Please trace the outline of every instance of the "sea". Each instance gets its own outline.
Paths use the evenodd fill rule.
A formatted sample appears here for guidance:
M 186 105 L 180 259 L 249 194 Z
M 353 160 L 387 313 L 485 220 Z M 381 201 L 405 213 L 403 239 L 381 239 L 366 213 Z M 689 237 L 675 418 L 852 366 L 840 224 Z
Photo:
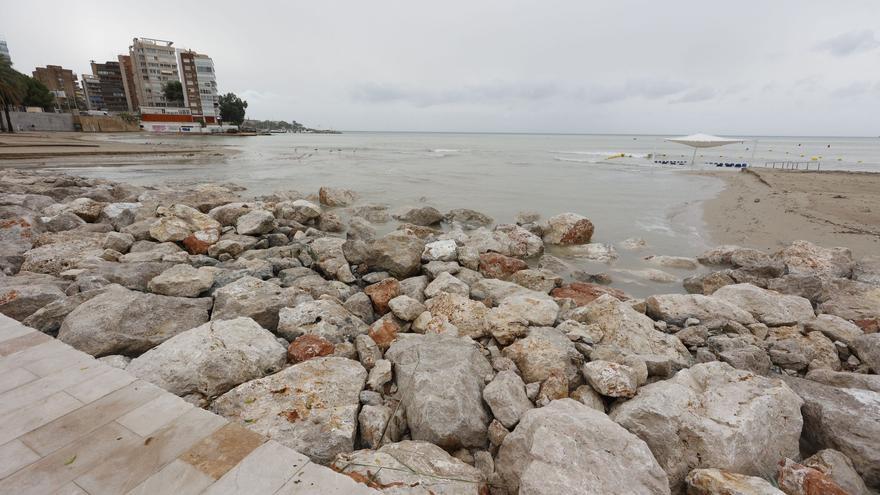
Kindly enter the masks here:
M 512 222 L 519 212 L 536 212 L 544 218 L 563 212 L 575 212 L 590 218 L 595 226 L 594 242 L 616 246 L 618 260 L 608 263 L 567 256 L 565 252 L 549 250 L 560 255 L 578 271 L 609 274 L 615 285 L 638 297 L 659 292 L 682 292 L 680 280 L 694 272 L 661 268 L 677 280 L 659 283 L 644 271 L 657 268 L 643 259 L 652 255 L 695 256 L 714 245 L 702 216 L 702 202 L 717 195 L 725 186 L 719 178 L 691 173 L 708 169 L 737 173 L 737 163 L 752 166 L 792 166 L 843 170 L 880 171 L 880 138 L 800 137 L 748 137 L 740 144 L 697 150 L 664 140 L 669 136 L 625 135 L 487 134 L 378 132 L 345 132 L 341 134 L 281 134 L 247 137 L 145 135 L 113 135 L 111 139 L 159 145 L 190 141 L 233 151 L 197 161 L 184 157 L 145 163 L 134 158 L 130 164 L 69 168 L 70 173 L 147 185 L 169 182 L 231 182 L 247 188 L 246 195 L 258 196 L 288 189 L 315 194 L 320 186 L 344 187 L 358 192 L 362 203 L 386 204 L 393 208 L 429 205 L 445 211 L 455 208 L 471 208 L 492 216 L 497 223 Z M 619 242 L 632 238 L 643 239 L 648 247 L 637 251 L 620 250 Z M 397 227 L 393 223 L 379 227 L 380 233 Z

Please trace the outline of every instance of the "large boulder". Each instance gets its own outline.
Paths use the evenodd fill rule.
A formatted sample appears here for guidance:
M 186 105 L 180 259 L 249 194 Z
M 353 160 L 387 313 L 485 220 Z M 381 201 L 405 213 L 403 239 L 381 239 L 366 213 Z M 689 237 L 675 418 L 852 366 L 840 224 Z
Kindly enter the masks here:
M 576 348 L 571 340 L 558 329 L 547 327 L 531 327 L 528 332 L 528 336 L 504 348 L 503 355 L 515 362 L 522 375 L 523 379 L 526 383 L 541 382 L 548 379 L 554 372 L 562 374 L 567 380 L 569 384 L 577 384 L 580 380 L 580 368 L 583 363 L 583 356 Z
M 874 374 L 857 373 L 836 371 L 826 368 L 819 368 L 809 372 L 805 375 L 805 379 L 840 388 L 851 388 L 869 390 L 875 392 L 880 393 L 880 375 Z
M 195 268 L 188 264 L 177 264 L 150 280 L 148 287 L 151 292 L 164 295 L 186 297 L 195 297 L 213 286 L 214 280 L 214 270 L 209 267 Z
M 384 356 L 393 363 L 395 376 L 412 439 L 427 441 L 449 450 L 465 447 L 483 448 L 487 439 L 487 426 L 491 419 L 484 405 L 482 395 L 486 378 L 492 374 L 492 367 L 475 344 L 467 339 L 440 335 L 414 335 L 394 342 Z
M 880 487 L 880 451 L 877 447 L 877 440 L 880 436 L 880 393 L 859 389 L 839 388 L 793 377 L 784 377 L 785 381 L 803 401 L 802 413 L 804 426 L 801 438 L 802 450 L 807 456 L 822 449 L 835 449 L 849 457 L 856 469 L 868 485 L 876 489 Z M 793 455 L 788 457 L 797 458 Z
M 201 236 L 208 245 L 215 243 L 219 239 L 222 226 L 210 216 L 199 211 L 194 208 L 181 204 L 175 204 L 169 207 L 161 207 L 157 208 L 158 219 L 150 226 L 150 236 L 160 242 L 175 241 L 183 241 L 192 235 Z
M 686 476 L 687 491 L 688 495 L 786 495 L 782 491 L 776 488 L 766 480 L 757 476 L 750 476 L 713 468 L 695 469 Z
M 464 242 L 465 247 L 474 250 L 477 254 L 489 252 L 494 252 L 509 256 L 520 258 L 530 258 L 540 255 L 544 249 L 544 243 L 540 237 L 517 225 L 509 224 L 501 224 L 491 231 L 482 227 L 470 232 Z M 463 251 L 459 250 L 460 259 Z
M 357 198 L 357 194 L 352 191 L 347 189 L 326 187 L 321 187 L 319 190 L 319 200 L 322 205 L 333 207 L 352 205 Z
M 667 477 L 644 442 L 608 418 L 605 414 L 571 399 L 560 399 L 552 402 L 547 406 L 526 412 L 515 430 L 505 436 L 497 457 L 496 468 L 509 492 L 524 495 L 555 493 L 604 495 L 612 493 L 641 494 L 670 494 Z
M 243 383 L 217 398 L 210 407 L 212 411 L 308 456 L 312 461 L 322 464 L 329 464 L 336 455 L 353 450 L 358 421 L 359 396 L 368 374 L 358 361 L 337 357 L 318 357 L 291 366 L 273 375 Z
M 102 246 L 104 235 L 99 233 L 79 233 L 75 234 L 64 232 L 58 234 L 69 234 L 65 236 L 58 235 L 54 238 L 50 238 L 46 240 L 57 241 L 39 245 L 23 253 L 23 260 L 20 270 L 57 275 L 66 270 L 77 267 L 85 259 L 99 256 L 103 250 Z
M 372 242 L 370 246 L 370 252 L 367 264 L 375 271 L 387 271 L 393 276 L 399 279 L 417 275 L 421 267 L 421 255 L 425 245 L 423 241 L 416 237 L 401 232 L 395 231 Z
M 544 230 L 544 242 L 548 244 L 566 245 L 579 244 L 586 244 L 590 242 L 594 231 L 594 227 L 591 221 L 587 218 L 574 213 L 562 213 L 548 219 L 546 228 Z
M 810 300 L 797 296 L 780 294 L 776 292 L 760 288 L 750 284 L 737 284 L 721 287 L 713 293 L 713 297 L 723 300 L 749 312 L 759 321 L 769 326 L 789 325 L 814 319 L 815 315 Z
M 498 372 L 494 379 L 483 389 L 483 398 L 490 408 L 495 418 L 503 424 L 506 428 L 511 429 L 517 424 L 523 414 L 534 406 L 527 396 L 524 383 L 518 374 L 511 370 L 506 370 Z
M 48 304 L 64 299 L 66 294 L 55 284 L 49 283 L 15 283 L 16 277 L 5 277 L 4 284 L 0 288 L 0 313 L 17 320 L 22 321 Z
M 54 301 L 44 306 L 23 320 L 22 323 L 27 326 L 49 334 L 56 334 L 65 318 L 77 307 L 84 302 L 89 300 L 103 293 L 113 287 L 113 285 L 106 286 L 81 292 Z
M 357 479 L 370 480 L 370 485 L 379 488 L 386 487 L 385 493 L 392 493 L 420 495 L 485 495 L 488 491 L 485 476 L 476 468 L 450 455 L 439 447 L 428 442 L 408 440 L 384 445 L 377 450 L 361 450 L 338 455 L 331 465 L 334 470 Z
M 420 226 L 430 226 L 440 223 L 444 218 L 443 214 L 435 208 L 429 206 L 427 207 L 410 208 L 394 214 L 393 218 L 399 221 Z
M 174 265 L 175 263 L 158 261 L 123 263 L 95 259 L 79 264 L 79 268 L 86 270 L 80 277 L 100 277 L 113 284 L 118 284 L 126 288 L 143 292 L 148 291 L 149 282 Z
M 853 340 L 852 345 L 854 351 L 861 361 L 876 373 L 880 375 L 880 333 L 873 333 L 860 336 Z
M 820 332 L 802 333 L 799 326 L 783 326 L 771 328 L 765 343 L 770 358 L 773 363 L 782 368 L 797 371 L 825 368 L 836 370 L 840 369 L 840 364 L 837 351 L 832 341 Z
M 278 226 L 275 217 L 271 212 L 264 210 L 255 210 L 241 216 L 236 219 L 236 232 L 241 235 L 259 235 L 266 234 L 273 231 Z
M 230 320 L 212 321 L 178 334 L 131 361 L 126 371 L 133 375 L 153 383 L 168 391 L 199 404 L 204 404 L 240 384 L 278 371 L 286 364 L 286 348 L 277 341 L 272 333 L 259 326 L 253 319 L 243 317 Z
M 851 461 L 847 456 L 840 452 L 832 449 L 823 449 L 803 461 L 803 465 L 817 470 L 831 478 L 834 482 L 851 495 L 871 495 L 871 491 L 867 487 L 862 479 L 856 471 Z
M 601 338 L 594 343 L 609 346 L 614 346 L 636 355 L 646 362 L 650 375 L 667 376 L 679 369 L 687 367 L 691 364 L 691 356 L 687 349 L 677 337 L 656 330 L 651 319 L 635 310 L 632 306 L 609 295 L 604 295 L 573 312 L 572 319 L 582 323 L 595 324 L 600 332 Z
M 817 309 L 819 313 L 835 315 L 845 319 L 854 321 L 859 327 L 876 331 L 880 330 L 880 286 L 844 279 L 836 279 L 823 285 L 823 289 L 820 295 L 821 302 Z
M 214 310 L 211 316 L 211 320 L 231 319 L 242 316 L 250 317 L 263 327 L 271 331 L 275 331 L 278 325 L 278 314 L 281 308 L 294 307 L 299 303 L 312 299 L 309 295 L 296 288 L 283 288 L 250 276 L 246 276 L 222 287 L 214 292 Z
M 696 294 L 665 294 L 651 296 L 646 299 L 647 315 L 656 320 L 662 320 L 670 324 L 681 326 L 690 318 L 696 318 L 702 323 L 711 327 L 719 327 L 732 320 L 745 326 L 756 322 L 751 313 L 728 302 L 715 297 Z
M 332 237 L 323 237 L 314 240 L 309 246 L 312 259 L 316 262 L 314 267 L 329 277 L 348 283 L 354 282 L 354 279 L 343 249 L 344 239 Z
M 59 328 L 58 339 L 82 351 L 97 357 L 114 354 L 138 355 L 182 332 L 196 327 L 208 321 L 212 303 L 211 298 L 182 298 L 143 293 L 126 289 L 120 286 L 114 286 L 103 293 L 81 304 L 68 314 Z
M 712 467 L 749 475 L 761 475 L 772 471 L 780 458 L 799 456 L 798 443 L 803 422 L 800 412 L 801 400 L 782 382 L 735 369 L 725 363 L 711 362 L 680 371 L 670 379 L 643 386 L 636 397 L 613 408 L 611 418 L 646 442 L 669 477 L 673 491 L 681 491 L 686 475 L 694 468 Z
M 283 338 L 292 341 L 303 335 L 315 335 L 323 338 L 332 343 L 353 342 L 358 335 L 366 334 L 369 328 L 364 322 L 335 300 L 329 298 L 302 302 L 292 307 L 285 307 L 280 310 L 277 332 Z
M 459 333 L 476 339 L 486 334 L 485 319 L 489 310 L 484 304 L 461 295 L 442 292 L 426 301 L 425 305 L 432 315 L 444 317 L 459 329 Z
M 853 268 L 853 261 L 850 249 L 841 247 L 831 248 L 824 248 L 807 241 L 793 241 L 789 246 L 776 253 L 774 257 L 783 262 L 786 268 L 786 272 L 790 274 L 813 274 L 831 277 L 841 277 L 846 278 L 851 275 Z

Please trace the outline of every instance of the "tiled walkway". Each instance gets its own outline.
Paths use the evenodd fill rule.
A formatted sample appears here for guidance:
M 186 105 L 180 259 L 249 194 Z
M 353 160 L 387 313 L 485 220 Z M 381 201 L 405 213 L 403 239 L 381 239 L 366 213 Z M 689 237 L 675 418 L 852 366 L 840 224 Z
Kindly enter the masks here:
M 0 494 L 34 494 L 231 494 L 266 495 L 379 493 L 325 467 L 310 462 L 306 456 L 214 414 L 191 405 L 176 396 L 103 363 L 63 343 L 0 314 Z

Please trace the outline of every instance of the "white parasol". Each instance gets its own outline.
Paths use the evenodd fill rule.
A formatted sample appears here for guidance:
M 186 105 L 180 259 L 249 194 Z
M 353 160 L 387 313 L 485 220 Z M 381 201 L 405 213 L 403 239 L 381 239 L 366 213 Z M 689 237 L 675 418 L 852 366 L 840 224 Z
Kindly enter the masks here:
M 704 134 L 694 134 L 692 135 L 665 139 L 669 141 L 693 147 L 694 151 L 691 163 L 693 165 L 697 149 L 700 148 L 707 148 L 721 146 L 729 144 L 740 143 L 745 141 L 741 139 L 733 139 Z

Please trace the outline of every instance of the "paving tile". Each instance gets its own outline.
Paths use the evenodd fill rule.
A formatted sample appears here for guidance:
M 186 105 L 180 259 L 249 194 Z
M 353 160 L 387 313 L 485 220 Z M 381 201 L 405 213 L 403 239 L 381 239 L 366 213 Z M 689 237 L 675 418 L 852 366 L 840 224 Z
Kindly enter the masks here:
M 186 495 L 196 495 L 212 484 L 215 480 L 186 462 L 176 459 L 162 469 L 145 480 L 133 490 L 129 491 L 127 495 L 152 495 L 163 494 Z
M 22 367 L 40 376 L 46 376 L 67 368 L 80 364 L 91 363 L 95 362 L 94 358 L 87 354 L 69 347 L 64 351 L 49 357 L 29 362 Z
M 12 411 L 0 416 L 0 444 L 4 444 L 54 420 L 80 407 L 82 403 L 64 392 L 58 392 L 42 400 Z
M 107 371 L 110 368 L 94 360 L 90 363 L 77 364 L 72 367 L 41 378 L 0 394 L 0 416 L 42 400 L 51 395 L 96 376 Z
M 64 353 L 68 352 L 72 349 L 61 341 L 53 340 L 27 348 L 0 358 L 0 373 L 16 368 L 21 368 L 34 361 L 36 361 Z
M 30 332 L 20 336 L 5 340 L 0 341 L 0 356 L 6 356 L 48 341 L 53 340 L 53 338 L 41 332 Z
M 323 495 L 379 495 L 381 492 L 357 482 L 349 476 L 338 473 L 329 468 L 310 462 L 305 468 L 296 474 L 280 489 L 273 495 L 310 495 L 319 493 Z
M 0 479 L 5 477 L 24 467 L 40 458 L 38 454 L 29 448 L 19 440 L 13 440 L 0 446 Z
M 145 438 L 195 407 L 171 393 L 167 393 L 120 417 L 116 421 L 130 430 Z
M 39 378 L 38 376 L 22 368 L 16 368 L 0 374 L 0 394 L 8 391 L 35 380 Z
M 40 455 L 46 455 L 89 434 L 97 429 L 160 395 L 162 390 L 143 381 L 138 381 L 130 384 L 95 401 L 65 415 L 20 437 L 21 441 Z
M 90 495 L 76 484 L 72 482 L 65 485 L 61 488 L 53 493 L 53 495 Z
M 115 423 L 110 423 L 86 437 L 81 441 L 63 448 L 0 481 L 0 493 L 22 495 L 45 495 L 61 488 L 83 473 L 116 457 L 122 452 L 135 448 L 143 443 L 143 439 Z
M 222 476 L 268 439 L 259 434 L 234 423 L 228 423 L 211 435 L 207 437 L 180 456 L 181 460 L 195 467 L 215 480 Z
M 0 342 L 30 333 L 36 332 L 36 330 L 23 325 L 19 322 L 0 313 Z
M 193 408 L 166 426 L 152 434 L 135 447 L 120 452 L 114 457 L 75 479 L 76 483 L 92 495 L 114 495 L 129 491 L 187 450 L 193 445 L 214 432 L 226 423 L 224 419 L 199 408 Z
M 297 473 L 310 463 L 307 457 L 292 449 L 270 440 L 256 449 L 236 466 L 205 491 L 205 495 L 229 495 L 233 494 L 252 495 L 272 495 Z
M 122 370 L 105 365 L 102 362 L 101 365 L 106 367 L 106 371 L 92 378 L 66 388 L 66 392 L 84 403 L 90 403 L 136 381 L 136 377 Z M 149 387 L 157 388 L 153 384 Z

